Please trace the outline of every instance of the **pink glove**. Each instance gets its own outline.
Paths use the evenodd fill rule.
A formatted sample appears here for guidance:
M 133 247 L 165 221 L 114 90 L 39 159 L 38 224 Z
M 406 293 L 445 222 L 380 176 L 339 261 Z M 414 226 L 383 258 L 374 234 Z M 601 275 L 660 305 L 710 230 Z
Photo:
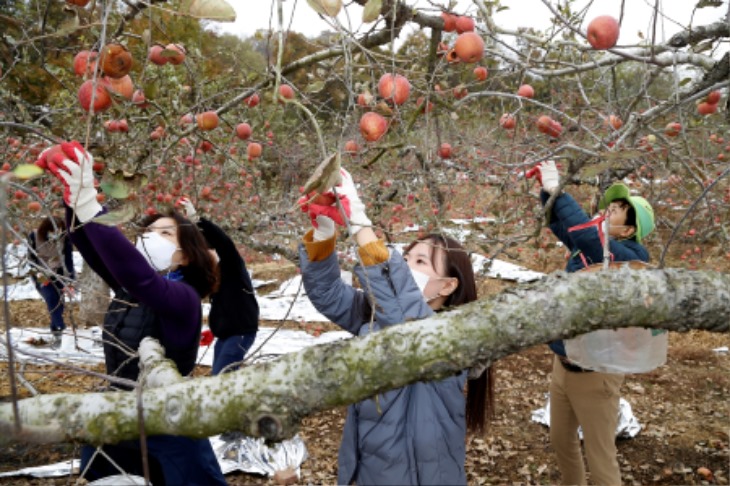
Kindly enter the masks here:
M 207 329 L 201 332 L 200 346 L 210 346 L 214 340 L 214 336 L 211 330 Z
M 312 224 L 315 229 L 318 228 L 317 216 L 323 216 L 328 217 L 340 226 L 345 226 L 345 221 L 339 209 L 335 203 L 336 199 L 333 192 L 329 191 L 321 194 L 311 193 L 300 198 L 298 203 L 302 211 L 308 213 Z M 348 199 L 344 196 L 340 194 L 340 202 L 348 218 L 350 211 L 350 204 Z
M 97 193 L 95 186 L 96 181 L 93 175 L 93 157 L 76 141 L 64 142 L 43 151 L 36 162 L 36 165 L 52 173 L 64 186 L 64 202 L 71 208 L 82 223 L 87 222 L 99 213 L 102 208 L 96 199 Z

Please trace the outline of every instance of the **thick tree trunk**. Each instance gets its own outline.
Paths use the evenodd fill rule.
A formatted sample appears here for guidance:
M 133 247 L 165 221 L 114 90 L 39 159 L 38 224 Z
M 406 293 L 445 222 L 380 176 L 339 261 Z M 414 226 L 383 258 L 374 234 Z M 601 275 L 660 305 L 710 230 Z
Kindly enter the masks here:
M 85 327 L 97 326 L 101 326 L 106 312 L 109 305 L 110 295 L 110 290 L 106 282 L 86 265 L 80 275 L 78 285 L 78 290 L 83 292 L 83 297 L 80 301 L 79 306 L 78 320 L 79 324 Z
M 375 394 L 419 380 L 438 379 L 482 361 L 493 361 L 534 345 L 595 330 L 636 326 L 658 328 L 682 332 L 693 329 L 727 333 L 730 326 L 730 274 L 676 270 L 623 270 L 573 274 L 555 273 L 535 283 L 517 287 L 489 300 L 483 300 L 428 319 L 395 326 L 368 336 L 309 348 L 228 374 L 191 380 L 179 379 L 170 374 L 170 363 L 159 359 L 160 349 L 147 343 L 140 352 L 147 370 L 154 370 L 143 380 L 140 392 L 44 395 L 18 402 L 19 421 L 17 426 L 11 404 L 0 404 L 0 442 L 21 441 L 52 442 L 78 440 L 97 444 L 138 437 L 137 407 L 143 408 L 146 434 L 177 434 L 199 438 L 230 430 L 243 430 L 249 434 L 277 440 L 294 435 L 301 418 L 319 411 L 353 403 Z

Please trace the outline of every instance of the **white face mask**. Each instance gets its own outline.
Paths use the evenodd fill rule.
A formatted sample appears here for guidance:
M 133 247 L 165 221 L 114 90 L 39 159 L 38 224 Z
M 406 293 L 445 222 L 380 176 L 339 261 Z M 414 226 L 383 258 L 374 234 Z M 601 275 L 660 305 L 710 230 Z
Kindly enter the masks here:
M 425 292 L 425 289 L 431 277 L 424 273 L 410 268 L 413 277 L 418 287 L 422 294 Z
M 144 234 L 137 238 L 136 248 L 145 258 L 152 268 L 159 272 L 169 269 L 172 264 L 172 256 L 178 249 L 176 245 L 156 232 L 152 231 Z

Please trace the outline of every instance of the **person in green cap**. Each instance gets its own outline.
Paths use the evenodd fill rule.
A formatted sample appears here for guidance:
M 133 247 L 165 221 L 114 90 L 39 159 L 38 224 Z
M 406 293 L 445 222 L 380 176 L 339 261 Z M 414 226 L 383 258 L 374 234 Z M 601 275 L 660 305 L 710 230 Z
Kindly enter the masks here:
M 558 340 L 548 344 L 555 354 L 550 386 L 550 440 L 556 453 L 563 484 L 587 485 L 586 475 L 577 428 L 582 427 L 586 457 L 593 484 L 618 486 L 621 482 L 615 438 L 619 413 L 620 387 L 624 380 L 624 374 L 599 372 L 581 367 L 567 359 L 564 341 Z M 540 196 L 542 204 L 546 205 L 551 196 L 556 195 L 549 216 L 549 227 L 570 252 L 566 272 L 575 272 L 597 263 L 603 262 L 606 239 L 611 260 L 615 262 L 636 261 L 649 262 L 649 253 L 641 243 L 654 229 L 654 215 L 651 205 L 643 198 L 631 195 L 628 187 L 620 182 L 607 188 L 599 204 L 602 214 L 592 219 L 568 193 L 559 192 L 560 182 L 559 173 L 553 160 L 539 164 L 534 172 L 542 186 Z M 603 234 L 604 220 L 608 220 L 608 235 Z

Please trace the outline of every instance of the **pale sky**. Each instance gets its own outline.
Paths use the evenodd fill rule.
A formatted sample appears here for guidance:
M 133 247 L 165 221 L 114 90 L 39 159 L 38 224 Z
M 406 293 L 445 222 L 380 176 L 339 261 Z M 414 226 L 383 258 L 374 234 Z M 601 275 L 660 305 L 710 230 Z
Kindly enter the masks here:
M 599 15 L 611 15 L 619 19 L 621 4 L 625 5 L 621 34 L 619 44 L 632 44 L 639 41 L 638 31 L 642 31 L 647 38 L 651 35 L 650 31 L 654 0 L 593 0 L 578 0 L 574 9 L 590 6 L 582 29 L 586 28 L 587 20 Z M 727 8 L 727 1 L 720 7 L 707 7 L 696 11 L 692 20 L 692 11 L 698 0 L 658 0 L 665 16 L 657 25 L 657 39 L 661 42 L 688 25 L 691 20 L 694 25 L 704 25 L 724 18 Z M 258 29 L 279 28 L 275 11 L 276 0 L 228 0 L 238 13 L 236 23 L 223 23 L 217 24 L 222 31 L 248 37 Z M 543 30 L 549 26 L 550 12 L 542 0 L 502 0 L 511 8 L 495 14 L 495 21 L 504 28 L 533 27 Z M 285 26 L 309 36 L 314 36 L 325 30 L 334 30 L 310 8 L 306 0 L 283 0 Z M 361 25 L 362 9 L 359 5 L 350 5 L 341 11 L 337 18 L 348 30 L 364 32 L 373 24 Z M 449 0 L 410 0 L 410 4 L 438 12 L 434 5 L 447 5 Z M 476 13 L 476 7 L 471 0 L 458 0 L 453 11 L 459 14 Z M 558 0 L 551 0 L 551 4 L 556 4 Z

